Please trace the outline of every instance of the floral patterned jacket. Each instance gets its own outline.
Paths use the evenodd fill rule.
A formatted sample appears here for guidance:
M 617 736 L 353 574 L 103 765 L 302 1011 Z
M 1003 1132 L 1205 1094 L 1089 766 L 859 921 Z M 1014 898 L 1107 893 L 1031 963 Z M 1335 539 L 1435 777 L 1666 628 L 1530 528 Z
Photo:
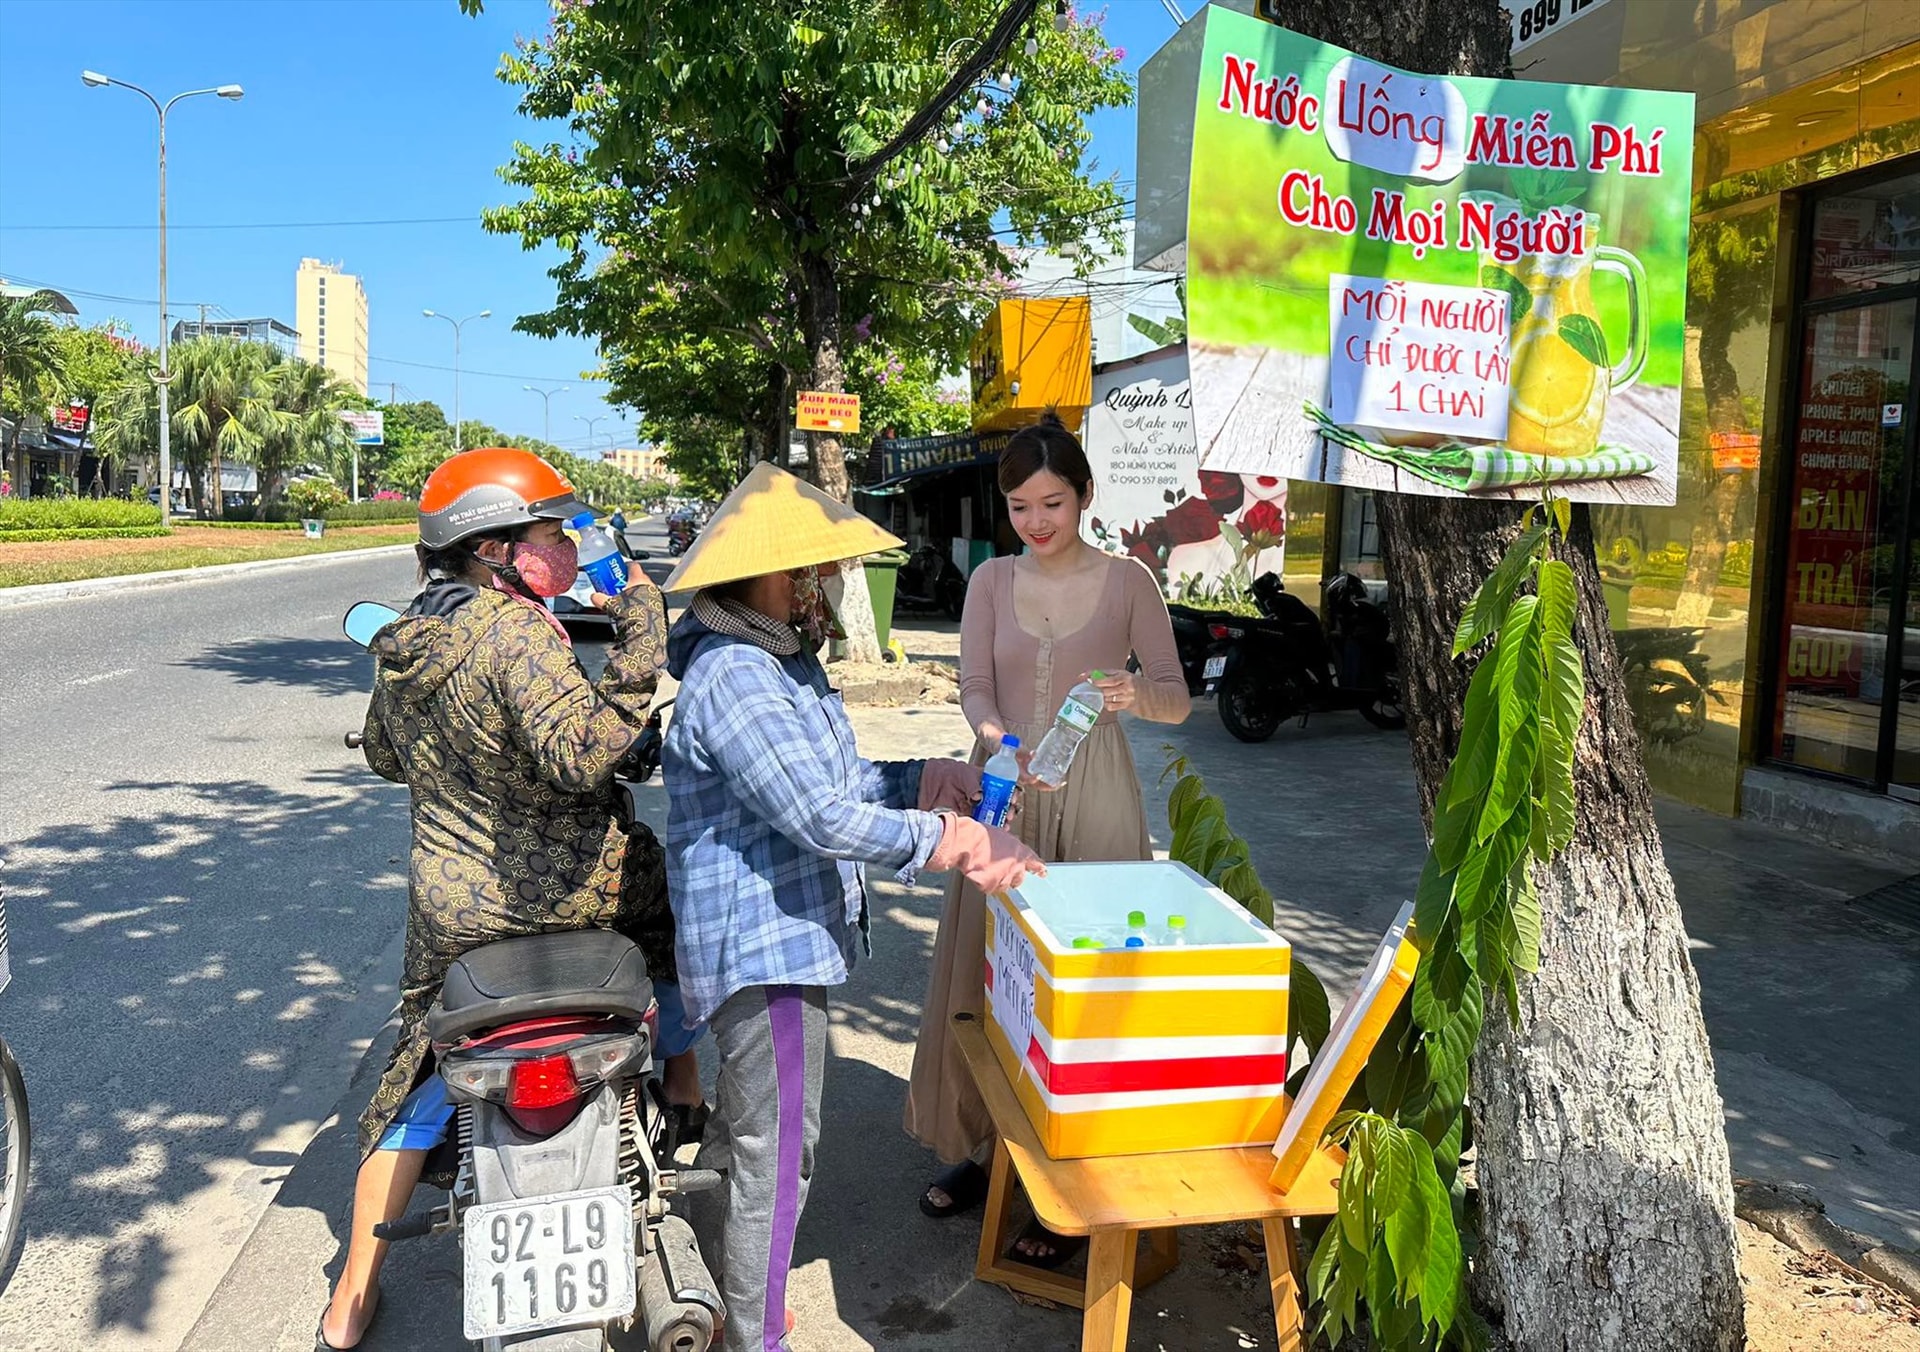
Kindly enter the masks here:
M 599 926 L 618 930 L 642 945 L 651 973 L 671 980 L 673 931 L 660 846 L 645 824 L 622 826 L 613 771 L 644 725 L 664 658 L 666 629 L 662 596 L 650 586 L 631 590 L 609 602 L 615 635 L 603 677 L 591 684 L 562 635 L 529 604 L 493 590 L 437 582 L 370 644 L 379 666 L 364 729 L 364 755 L 372 770 L 411 789 L 412 848 L 398 1042 L 359 1128 L 362 1153 L 372 1148 L 411 1089 L 432 1069 L 425 1023 L 452 960 L 473 947 L 504 938 L 551 930 Z

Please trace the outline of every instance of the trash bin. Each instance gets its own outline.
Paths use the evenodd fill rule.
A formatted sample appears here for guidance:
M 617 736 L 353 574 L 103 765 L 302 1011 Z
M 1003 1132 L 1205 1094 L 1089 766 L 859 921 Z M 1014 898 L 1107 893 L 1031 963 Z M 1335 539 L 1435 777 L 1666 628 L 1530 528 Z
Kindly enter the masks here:
M 866 578 L 873 610 L 879 646 L 883 652 L 889 647 L 896 594 L 898 570 L 908 562 L 909 554 L 898 550 L 890 550 L 868 556 L 864 561 Z

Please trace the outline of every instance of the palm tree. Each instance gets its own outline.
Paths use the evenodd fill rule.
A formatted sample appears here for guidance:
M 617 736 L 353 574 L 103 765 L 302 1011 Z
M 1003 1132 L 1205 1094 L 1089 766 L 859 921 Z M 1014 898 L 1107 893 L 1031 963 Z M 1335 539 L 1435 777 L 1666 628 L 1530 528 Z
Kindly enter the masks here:
M 270 369 L 281 361 L 280 354 L 268 344 L 202 336 L 173 347 L 172 424 L 180 460 L 191 470 L 204 470 L 208 486 L 199 493 L 202 514 L 217 520 L 224 502 L 220 468 L 224 459 L 251 460 L 266 441 L 277 434 L 277 419 L 271 389 Z
M 352 434 L 339 415 L 353 397 L 351 389 L 325 368 L 294 357 L 269 368 L 266 379 L 275 411 L 275 433 L 259 442 L 248 455 L 258 477 L 261 491 L 256 515 L 263 514 L 270 498 L 278 493 L 281 480 L 289 470 L 312 466 L 326 471 L 339 480 L 349 476 L 353 446 Z
M 56 310 L 56 295 L 42 290 L 23 296 L 0 296 L 0 414 L 6 410 L 8 391 L 13 391 L 14 427 L 11 446 L 15 483 L 23 488 L 27 480 L 19 441 L 22 421 L 30 411 L 43 411 L 53 386 L 62 378 L 63 362 L 57 339 L 58 326 L 48 315 Z

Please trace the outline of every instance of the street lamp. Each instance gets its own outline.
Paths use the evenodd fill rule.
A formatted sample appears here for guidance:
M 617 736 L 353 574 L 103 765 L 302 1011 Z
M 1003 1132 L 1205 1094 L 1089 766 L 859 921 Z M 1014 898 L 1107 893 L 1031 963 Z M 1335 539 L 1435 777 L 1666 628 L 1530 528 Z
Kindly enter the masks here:
M 582 415 L 573 415 L 576 420 L 584 422 L 588 425 L 587 450 L 591 454 L 596 439 L 594 429 L 594 425 L 609 415 L 596 415 L 589 417 Z
M 565 386 L 555 387 L 551 390 L 543 389 L 529 385 L 523 385 L 523 390 L 539 394 L 543 400 L 543 439 L 551 445 L 550 412 L 550 400 L 553 395 L 567 391 L 571 387 Z
M 422 311 L 425 317 L 439 318 L 453 325 L 455 339 L 454 362 L 454 425 L 456 454 L 462 450 L 460 409 L 460 375 L 461 329 L 465 322 L 490 317 L 490 309 L 484 309 L 476 314 L 457 320 L 450 316 L 437 313 L 429 308 Z
M 131 90 L 147 98 L 158 116 L 159 300 L 160 323 L 159 368 L 153 377 L 159 392 L 160 523 L 166 526 L 171 520 L 172 479 L 170 440 L 170 398 L 169 337 L 167 307 L 167 250 L 166 117 L 169 110 L 182 99 L 211 94 L 230 101 L 239 101 L 245 93 L 239 83 L 182 92 L 161 103 L 145 88 L 84 69 L 80 77 L 88 87 L 99 88 L 111 85 Z M 223 490 L 215 484 L 216 500 L 223 502 Z

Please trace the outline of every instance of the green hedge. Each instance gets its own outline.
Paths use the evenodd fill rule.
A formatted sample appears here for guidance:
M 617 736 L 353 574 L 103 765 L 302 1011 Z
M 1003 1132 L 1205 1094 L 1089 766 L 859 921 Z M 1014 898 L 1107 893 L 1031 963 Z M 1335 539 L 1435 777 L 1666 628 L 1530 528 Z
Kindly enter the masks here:
M 298 521 L 257 521 L 242 519 L 229 519 L 218 521 L 201 521 L 186 517 L 175 517 L 176 524 L 193 526 L 197 528 L 222 529 L 240 531 L 297 531 L 302 528 Z
M 384 500 L 344 504 L 328 511 L 323 519 L 331 523 L 346 525 L 374 525 L 411 524 L 417 521 L 417 505 L 407 501 Z M 263 521 L 267 523 L 299 523 L 300 514 L 287 502 L 276 502 L 265 509 Z M 256 524 L 254 508 L 232 508 L 223 512 L 223 523 Z
M 147 526 L 16 530 L 0 530 L 0 547 L 10 544 L 21 544 L 76 540 L 149 538 L 168 536 L 172 532 L 164 526 Z
M 115 529 L 160 526 L 160 513 L 157 505 L 120 499 L 52 498 L 0 501 L 0 537 L 9 537 L 18 532 L 85 529 Z

